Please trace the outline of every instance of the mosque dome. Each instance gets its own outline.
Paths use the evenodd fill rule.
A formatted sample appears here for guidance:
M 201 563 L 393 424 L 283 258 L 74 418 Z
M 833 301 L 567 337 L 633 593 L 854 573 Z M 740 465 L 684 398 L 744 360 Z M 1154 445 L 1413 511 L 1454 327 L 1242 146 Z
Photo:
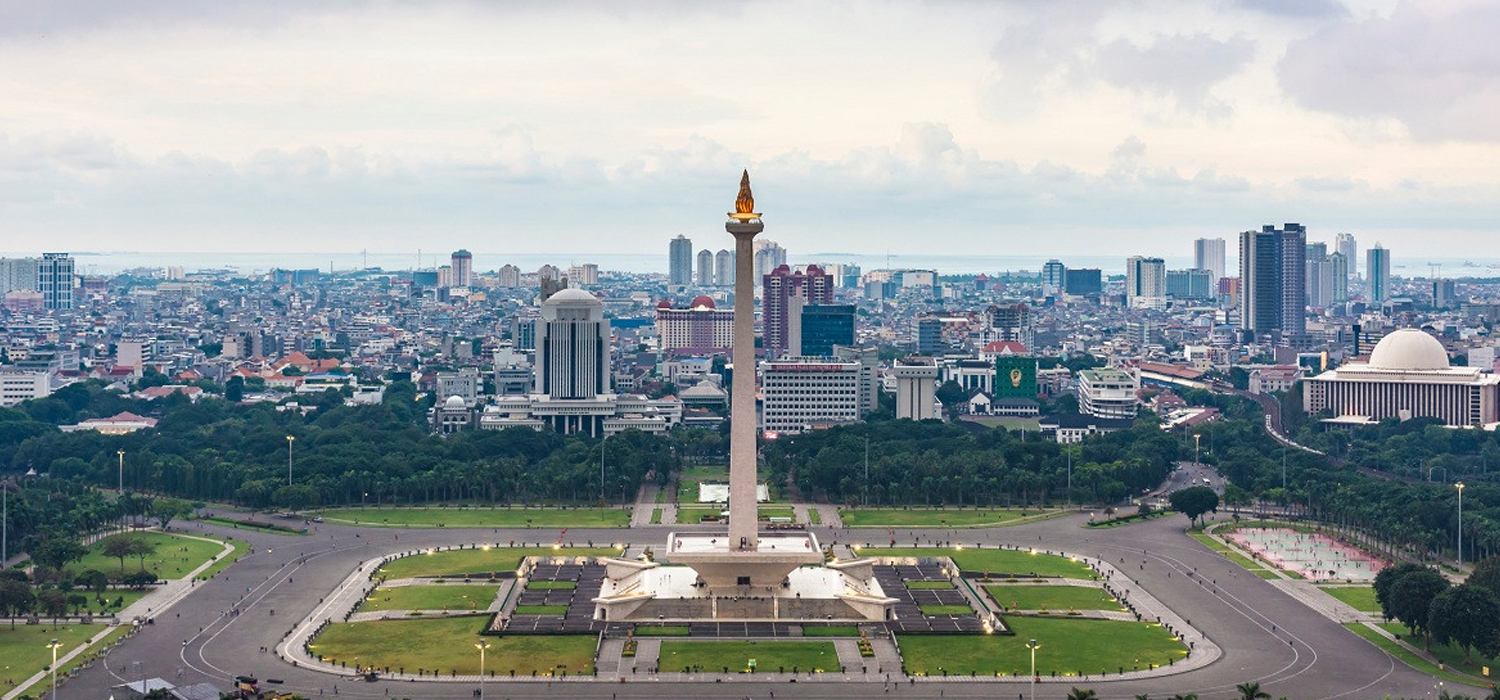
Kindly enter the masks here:
M 584 290 L 573 288 L 567 288 L 559 291 L 550 296 L 543 305 L 553 307 L 568 306 L 572 307 L 581 306 L 602 306 L 601 302 L 592 294 Z
M 704 307 L 710 309 L 715 309 L 715 303 L 713 299 L 706 295 L 699 295 L 693 299 L 689 305 L 689 308 L 695 308 Z
M 1417 371 L 1446 369 L 1450 366 L 1447 352 L 1439 341 L 1427 333 L 1417 329 L 1399 329 L 1387 335 L 1376 345 L 1371 354 L 1369 364 L 1370 368 L 1397 371 Z
M 454 395 L 447 398 L 444 403 L 445 408 L 456 409 L 461 409 L 467 407 L 463 397 L 458 395 Z

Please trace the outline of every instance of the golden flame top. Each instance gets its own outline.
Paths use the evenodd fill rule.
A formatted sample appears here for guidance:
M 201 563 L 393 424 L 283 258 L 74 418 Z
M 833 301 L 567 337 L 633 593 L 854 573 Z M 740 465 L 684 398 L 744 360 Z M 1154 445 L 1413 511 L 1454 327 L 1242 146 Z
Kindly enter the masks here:
M 748 170 L 745 170 L 742 175 L 738 195 L 735 202 L 735 211 L 739 214 L 749 214 L 754 212 L 754 201 L 749 181 Z

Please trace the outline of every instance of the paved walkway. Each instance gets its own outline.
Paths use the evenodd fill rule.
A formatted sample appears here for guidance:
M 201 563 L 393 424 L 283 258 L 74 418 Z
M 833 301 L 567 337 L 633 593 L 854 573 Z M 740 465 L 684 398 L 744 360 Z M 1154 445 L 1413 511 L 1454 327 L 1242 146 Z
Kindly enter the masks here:
M 1286 579 L 1270 581 L 1270 583 L 1316 612 L 1336 622 L 1342 623 L 1378 621 L 1379 616 L 1360 611 L 1329 594 L 1305 580 Z

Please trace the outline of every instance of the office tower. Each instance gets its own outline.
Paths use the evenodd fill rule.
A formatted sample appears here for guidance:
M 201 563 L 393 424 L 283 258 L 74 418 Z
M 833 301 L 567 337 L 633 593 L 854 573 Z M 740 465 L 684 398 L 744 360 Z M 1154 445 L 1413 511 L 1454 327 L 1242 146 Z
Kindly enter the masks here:
M 1194 241 L 1194 268 L 1209 270 L 1212 276 L 1212 283 L 1216 285 L 1218 281 L 1226 275 L 1226 241 L 1222 238 L 1201 238 Z
M 564 289 L 552 295 L 541 307 L 541 318 L 535 323 L 536 363 L 536 379 L 535 392 L 553 399 L 590 399 L 609 392 L 609 323 L 604 315 L 602 302 L 586 291 L 575 289 Z
M 35 258 L 0 258 L 0 295 L 13 291 L 36 291 L 38 287 L 38 271 L 39 261 Z
M 1349 267 L 1349 261 L 1342 252 L 1335 252 L 1328 256 L 1332 281 L 1332 301 L 1341 302 L 1348 299 Z
M 672 351 L 682 350 L 697 353 L 720 352 L 733 348 L 734 312 L 730 309 L 717 309 L 714 301 L 711 297 L 700 295 L 692 300 L 686 309 L 674 308 L 670 301 L 663 301 L 658 304 L 655 323 L 661 349 Z
M 1358 278 L 1357 259 L 1357 245 L 1355 237 L 1349 233 L 1338 233 L 1335 239 L 1335 250 L 1344 256 L 1348 266 L 1348 278 L 1353 279 Z
M 1111 368 L 1081 370 L 1077 376 L 1077 391 L 1080 413 L 1101 418 L 1120 418 L 1133 419 L 1138 415 L 1140 381 L 1137 375 Z
M 927 356 L 940 355 L 946 353 L 948 349 L 943 337 L 943 321 L 936 317 L 921 317 L 914 320 L 914 327 L 915 347 L 917 354 Z
M 876 410 L 879 402 L 878 398 L 881 392 L 880 381 L 877 373 L 881 365 L 878 348 L 873 346 L 835 345 L 832 353 L 835 358 L 843 361 L 860 363 L 862 373 L 860 399 L 861 415 L 867 415 Z
M 1042 271 L 1043 295 L 1053 295 L 1062 291 L 1065 285 L 1066 269 L 1065 265 L 1059 261 L 1054 259 L 1044 264 Z
M 448 266 L 442 266 L 437 269 L 437 286 L 445 288 L 453 286 L 452 268 L 449 264 Z
M 717 286 L 724 287 L 733 286 L 735 281 L 734 270 L 734 254 L 730 251 L 721 248 L 714 256 L 715 266 L 714 282 Z
M 909 357 L 895 361 L 892 367 L 892 373 L 896 379 L 896 419 L 926 420 L 937 418 L 935 392 L 939 370 L 932 357 Z
M 472 255 L 469 251 L 461 249 L 452 253 L 451 259 L 452 277 L 451 286 L 458 287 L 473 287 Z
M 798 357 L 766 362 L 761 365 L 762 387 L 762 414 L 761 427 L 764 431 L 776 433 L 798 433 L 808 429 L 855 422 L 861 418 L 861 389 L 862 367 L 860 363 L 840 361 L 830 358 L 810 358 Z
M 1390 256 L 1388 250 L 1383 248 L 1378 241 L 1374 247 L 1367 251 L 1367 262 L 1366 273 L 1367 277 L 1366 296 L 1370 302 L 1378 304 L 1382 303 L 1390 297 Z
M 835 345 L 851 346 L 854 341 L 855 309 L 854 305 L 830 304 L 812 304 L 803 306 L 801 313 L 801 329 L 800 354 L 809 357 L 833 357 Z
M 1099 269 L 1089 268 L 1087 269 L 1066 269 L 1064 289 L 1066 294 L 1079 296 L 1102 294 L 1102 274 Z
M 755 279 L 762 279 L 764 275 L 769 274 L 778 267 L 787 264 L 787 251 L 772 240 L 761 240 L 754 243 L 753 263 L 755 274 Z
M 669 267 L 668 284 L 674 286 L 685 286 L 692 283 L 693 249 L 692 241 L 683 235 L 679 235 L 669 243 Z
M 1215 285 L 1210 282 L 1213 276 L 1212 271 L 1205 269 L 1191 269 L 1187 270 L 1167 270 L 1165 287 L 1167 296 L 1180 300 L 1211 300 L 1214 296 Z
M 1132 308 L 1146 308 L 1161 309 L 1165 307 L 1166 292 L 1165 287 L 1165 263 L 1163 259 L 1135 256 L 1127 259 L 1126 282 L 1127 305 Z
M 544 281 L 549 279 L 554 281 L 558 280 L 562 277 L 560 268 L 550 264 L 543 264 L 536 273 L 539 286 Z
M 1240 324 L 1243 331 L 1259 336 L 1296 337 L 1305 333 L 1306 283 L 1306 228 L 1296 223 L 1286 223 L 1281 230 L 1267 224 L 1259 231 L 1241 232 L 1240 250 L 1241 280 Z
M 73 309 L 74 259 L 66 253 L 44 253 L 37 267 L 37 291 L 42 293 L 45 308 L 51 310 L 66 310 Z
M 515 288 L 520 286 L 521 278 L 521 271 L 517 266 L 510 264 L 506 264 L 500 268 L 497 274 L 497 286 L 504 288 Z
M 1029 352 L 1034 351 L 1035 337 L 1035 326 L 1030 307 L 1023 303 L 990 306 L 986 311 L 991 327 L 991 340 L 1019 342 Z
M 695 283 L 701 287 L 706 287 L 714 285 L 714 253 L 706 248 L 698 252 L 696 262 L 697 267 L 695 277 Z
M 833 279 L 816 265 L 809 265 L 804 272 L 793 273 L 787 265 L 781 265 L 762 278 L 762 310 L 764 347 L 767 358 L 781 357 L 792 350 L 789 336 L 792 329 L 792 314 L 799 310 L 791 308 L 797 303 L 808 304 L 831 304 L 833 300 Z M 800 326 L 800 312 L 797 319 Z
M 1335 297 L 1335 281 L 1333 273 L 1333 264 L 1328 258 L 1320 259 L 1309 259 L 1305 261 L 1305 278 L 1307 301 L 1307 305 L 1314 308 L 1323 309 L 1331 305 Z
M 1455 305 L 1456 299 L 1456 288 L 1455 281 L 1451 279 L 1436 279 L 1431 282 L 1433 302 L 1433 308 L 1449 308 Z
M 594 286 L 598 284 L 598 265 L 590 263 L 570 266 L 565 276 L 573 286 Z

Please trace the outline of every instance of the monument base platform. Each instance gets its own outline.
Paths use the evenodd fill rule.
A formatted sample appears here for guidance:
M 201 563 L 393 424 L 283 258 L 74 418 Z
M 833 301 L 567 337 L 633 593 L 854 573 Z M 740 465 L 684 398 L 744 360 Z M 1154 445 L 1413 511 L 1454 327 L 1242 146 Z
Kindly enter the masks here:
M 697 572 L 707 587 L 716 589 L 733 588 L 763 589 L 781 586 L 788 573 L 802 566 L 823 563 L 824 556 L 813 534 L 802 532 L 760 533 L 757 545 L 752 549 L 733 548 L 728 534 L 674 533 L 670 537 L 663 558 L 667 563 L 687 565 Z

